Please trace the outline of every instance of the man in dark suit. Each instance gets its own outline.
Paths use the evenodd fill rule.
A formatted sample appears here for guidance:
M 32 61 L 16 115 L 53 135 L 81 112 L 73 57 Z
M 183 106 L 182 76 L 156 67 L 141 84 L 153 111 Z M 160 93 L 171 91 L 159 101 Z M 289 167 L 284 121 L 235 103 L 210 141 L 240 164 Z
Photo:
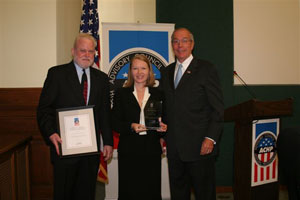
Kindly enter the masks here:
M 96 42 L 94 38 L 88 34 L 80 34 L 76 37 L 72 51 L 73 61 L 67 64 L 53 67 L 49 69 L 41 94 L 37 112 L 37 119 L 40 130 L 46 143 L 50 148 L 51 159 L 54 169 L 54 200 L 64 200 L 85 199 L 94 200 L 96 182 L 99 163 L 99 155 L 92 155 L 80 156 L 69 158 L 60 158 L 59 143 L 66 142 L 61 140 L 57 128 L 56 109 L 78 107 L 88 105 L 94 105 L 94 113 L 97 138 L 99 142 L 99 134 L 101 133 L 103 140 L 103 152 L 105 160 L 111 159 L 113 142 L 110 118 L 110 111 L 109 88 L 108 79 L 106 74 L 98 70 L 91 67 L 94 63 L 94 59 Z M 81 84 L 83 77 L 86 77 L 86 100 L 83 94 L 83 88 Z
M 171 64 L 162 70 L 162 77 L 160 86 L 163 90 L 165 95 L 166 117 L 166 121 L 168 128 L 165 138 L 167 149 L 171 196 L 172 200 L 190 200 L 191 187 L 193 188 L 197 200 L 216 200 L 215 183 L 215 159 L 218 149 L 219 140 L 223 127 L 223 114 L 224 110 L 223 99 L 219 78 L 216 70 L 212 64 L 206 61 L 194 58 L 192 52 L 194 45 L 194 38 L 190 31 L 185 28 L 179 28 L 174 31 L 172 35 L 172 47 L 176 58 L 176 62 Z

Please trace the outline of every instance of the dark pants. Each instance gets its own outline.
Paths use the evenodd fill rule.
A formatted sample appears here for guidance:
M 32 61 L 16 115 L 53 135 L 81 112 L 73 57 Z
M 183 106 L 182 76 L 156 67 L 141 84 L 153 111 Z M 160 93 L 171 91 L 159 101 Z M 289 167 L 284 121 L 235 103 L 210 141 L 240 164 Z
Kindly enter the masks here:
M 94 155 L 92 156 L 84 156 L 76 158 L 69 158 L 57 159 L 53 162 L 54 170 L 54 195 L 53 199 L 56 200 L 83 200 L 81 199 L 90 200 L 95 200 L 95 189 L 99 164 L 99 155 Z
M 196 200 L 216 200 L 215 179 L 215 157 L 207 158 L 201 160 L 190 162 L 184 162 L 179 159 L 175 158 L 168 158 L 169 177 L 170 181 L 171 199 L 174 200 L 190 200 L 191 196 L 191 190 L 192 188 L 195 194 Z
M 138 155 L 140 156 L 132 155 L 121 155 L 120 152 L 118 156 L 119 188 L 119 195 L 118 200 L 161 200 L 161 158 L 160 154 L 156 155 Z

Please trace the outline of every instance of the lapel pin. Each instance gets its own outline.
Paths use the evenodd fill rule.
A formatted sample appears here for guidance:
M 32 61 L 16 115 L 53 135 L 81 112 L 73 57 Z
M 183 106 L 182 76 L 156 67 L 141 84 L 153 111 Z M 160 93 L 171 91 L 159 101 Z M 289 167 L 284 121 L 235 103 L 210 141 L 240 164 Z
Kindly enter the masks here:
M 187 74 L 191 74 L 191 70 L 190 72 L 188 69 Z

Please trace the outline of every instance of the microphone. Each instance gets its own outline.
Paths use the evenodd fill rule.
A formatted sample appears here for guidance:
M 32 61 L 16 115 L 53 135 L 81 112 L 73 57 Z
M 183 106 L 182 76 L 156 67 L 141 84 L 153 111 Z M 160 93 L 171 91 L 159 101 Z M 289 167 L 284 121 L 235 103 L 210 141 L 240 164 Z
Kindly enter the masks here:
M 234 76 L 235 76 L 241 81 L 244 88 L 246 88 L 246 89 L 253 98 L 256 99 L 256 95 L 252 92 L 246 82 L 238 75 L 236 71 L 233 71 Z

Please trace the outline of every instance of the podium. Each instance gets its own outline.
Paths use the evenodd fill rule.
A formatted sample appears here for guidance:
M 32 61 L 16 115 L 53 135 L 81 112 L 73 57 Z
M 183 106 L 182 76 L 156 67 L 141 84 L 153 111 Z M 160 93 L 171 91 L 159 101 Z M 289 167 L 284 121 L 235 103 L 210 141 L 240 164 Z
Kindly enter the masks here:
M 279 194 L 279 185 L 278 181 L 256 186 L 252 186 L 252 154 L 254 150 L 253 147 L 253 127 L 252 123 L 256 120 L 262 120 L 266 119 L 279 118 L 283 116 L 288 116 L 292 114 L 292 110 L 293 100 L 290 98 L 285 100 L 275 101 L 261 101 L 254 99 L 244 102 L 226 109 L 224 115 L 225 122 L 235 122 L 234 133 L 234 175 L 233 192 L 235 200 L 278 200 Z M 275 152 L 276 154 L 276 147 Z

